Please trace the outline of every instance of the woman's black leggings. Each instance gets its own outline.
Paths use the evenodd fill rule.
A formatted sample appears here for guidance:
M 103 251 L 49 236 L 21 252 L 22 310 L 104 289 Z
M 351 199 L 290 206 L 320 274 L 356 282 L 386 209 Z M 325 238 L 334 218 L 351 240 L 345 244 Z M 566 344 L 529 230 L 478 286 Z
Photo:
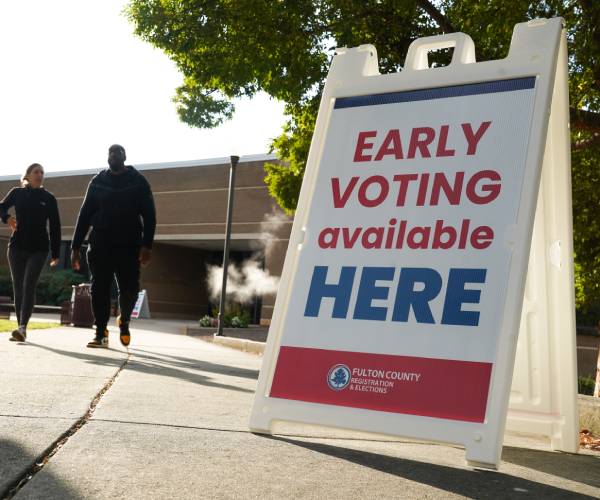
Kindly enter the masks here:
M 32 314 L 35 303 L 35 293 L 40 274 L 48 257 L 48 251 L 28 251 L 15 248 L 8 248 L 8 257 L 11 273 L 13 286 L 15 309 L 18 325 L 26 327 Z

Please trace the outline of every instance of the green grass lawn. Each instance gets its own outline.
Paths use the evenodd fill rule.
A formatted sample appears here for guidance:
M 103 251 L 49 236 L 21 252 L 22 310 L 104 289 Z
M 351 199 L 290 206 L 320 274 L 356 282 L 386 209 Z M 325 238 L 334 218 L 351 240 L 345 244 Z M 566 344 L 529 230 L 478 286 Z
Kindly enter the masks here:
M 40 329 L 55 328 L 61 325 L 57 322 L 29 322 L 27 329 L 29 330 L 36 329 Z M 7 320 L 5 319 L 0 319 L 0 332 L 5 332 L 9 333 L 16 329 L 18 325 L 16 321 Z

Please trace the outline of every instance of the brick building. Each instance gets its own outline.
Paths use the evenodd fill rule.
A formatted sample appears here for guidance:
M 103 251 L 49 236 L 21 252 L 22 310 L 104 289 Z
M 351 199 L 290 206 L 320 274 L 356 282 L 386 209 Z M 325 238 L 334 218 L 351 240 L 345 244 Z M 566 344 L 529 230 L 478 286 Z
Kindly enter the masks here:
M 147 290 L 151 314 L 155 317 L 199 318 L 219 304 L 210 298 L 207 285 L 207 265 L 220 265 L 222 261 L 229 178 L 229 157 L 205 160 L 139 165 L 134 166 L 150 181 L 154 195 L 157 212 L 157 229 L 151 265 L 142 271 L 141 288 Z M 277 162 L 275 157 L 264 155 L 242 157 L 236 171 L 236 176 L 230 260 L 238 264 L 253 257 L 270 275 L 280 276 L 291 227 L 292 219 L 284 215 L 270 196 L 264 181 L 264 162 Z M 57 197 L 62 225 L 61 269 L 70 268 L 69 249 L 77 215 L 89 182 L 99 169 L 64 172 L 51 172 L 46 174 L 44 186 Z M 254 296 L 245 306 L 255 322 L 269 323 L 275 298 L 271 296 Z M 6 266 L 6 247 L 10 229 L 5 225 L 0 225 L 0 266 Z M 0 177 L 0 195 L 4 196 L 10 188 L 18 184 L 20 175 Z

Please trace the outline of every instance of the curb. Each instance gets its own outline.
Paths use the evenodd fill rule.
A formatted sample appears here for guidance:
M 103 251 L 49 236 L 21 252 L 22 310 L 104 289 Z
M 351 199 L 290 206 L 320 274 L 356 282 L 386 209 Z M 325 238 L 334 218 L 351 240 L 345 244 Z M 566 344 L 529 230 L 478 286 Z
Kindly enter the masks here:
M 213 335 L 211 342 L 220 345 L 259 355 L 263 355 L 265 348 L 265 343 L 242 339 L 227 337 L 214 337 Z M 200 337 L 204 340 L 209 340 L 205 337 Z
M 184 335 L 191 336 L 204 341 L 246 352 L 259 355 L 263 355 L 266 343 L 244 339 L 222 336 L 215 336 L 214 330 L 198 332 L 198 329 L 185 327 Z

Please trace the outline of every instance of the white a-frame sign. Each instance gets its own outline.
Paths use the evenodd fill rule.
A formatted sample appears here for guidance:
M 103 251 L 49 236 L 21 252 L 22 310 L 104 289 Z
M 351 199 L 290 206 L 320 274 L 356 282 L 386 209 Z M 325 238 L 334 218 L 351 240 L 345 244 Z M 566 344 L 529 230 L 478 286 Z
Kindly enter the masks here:
M 409 49 L 402 73 L 380 75 L 374 46 L 339 50 L 333 60 L 322 98 L 250 421 L 252 431 L 269 433 L 277 420 L 297 421 L 464 445 L 469 463 L 497 468 L 507 421 L 513 429 L 547 434 L 557 450 L 577 451 L 576 384 L 566 48 L 562 19 L 538 20 L 516 26 L 507 59 L 476 63 L 473 40 L 461 33 L 416 40 Z M 428 51 L 453 47 L 452 62 L 445 68 L 428 68 Z

